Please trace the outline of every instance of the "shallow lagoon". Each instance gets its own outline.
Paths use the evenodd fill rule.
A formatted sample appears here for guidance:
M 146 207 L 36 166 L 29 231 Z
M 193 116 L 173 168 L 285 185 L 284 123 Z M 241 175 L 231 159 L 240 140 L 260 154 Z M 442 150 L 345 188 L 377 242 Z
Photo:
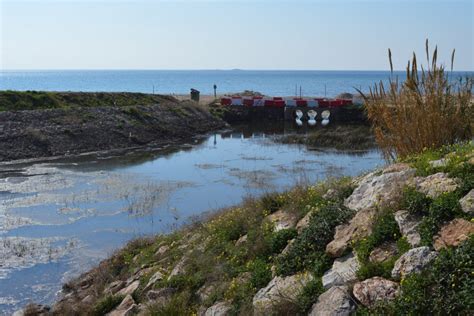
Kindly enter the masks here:
M 313 183 L 331 177 L 359 174 L 384 163 L 380 153 L 376 150 L 352 153 L 330 150 L 309 149 L 303 146 L 281 144 L 274 141 L 274 136 L 295 131 L 273 126 L 255 129 L 244 128 L 203 138 L 183 146 L 133 152 L 118 156 L 99 154 L 43 162 L 0 165 L 0 313 L 8 313 L 30 302 L 50 303 L 54 301 L 63 283 L 94 265 L 132 238 L 151 233 L 166 233 L 206 212 L 236 204 L 248 196 L 257 196 L 270 191 L 280 191 L 297 184 Z

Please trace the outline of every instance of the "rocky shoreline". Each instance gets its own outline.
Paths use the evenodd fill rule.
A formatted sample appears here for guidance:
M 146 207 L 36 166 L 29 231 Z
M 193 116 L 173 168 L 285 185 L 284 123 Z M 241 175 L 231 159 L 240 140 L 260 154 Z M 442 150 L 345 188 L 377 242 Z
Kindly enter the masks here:
M 183 142 L 195 136 L 226 127 L 225 122 L 213 116 L 204 108 L 198 106 L 192 102 L 172 100 L 168 97 L 162 99 L 158 102 L 153 104 L 126 106 L 76 106 L 60 108 L 13 111 L 6 111 L 0 112 L 0 162 L 22 159 L 71 155 L 90 152 L 141 147 L 146 146 L 151 147 Z
M 94 269 L 63 286 L 63 298 L 51 308 L 33 305 L 27 307 L 28 315 L 207 315 L 301 315 L 400 314 L 470 314 L 473 310 L 472 277 L 474 246 L 474 146 L 473 142 L 424 153 L 357 178 L 326 182 L 315 186 L 299 188 L 280 194 L 271 194 L 219 212 L 174 233 L 135 240 Z

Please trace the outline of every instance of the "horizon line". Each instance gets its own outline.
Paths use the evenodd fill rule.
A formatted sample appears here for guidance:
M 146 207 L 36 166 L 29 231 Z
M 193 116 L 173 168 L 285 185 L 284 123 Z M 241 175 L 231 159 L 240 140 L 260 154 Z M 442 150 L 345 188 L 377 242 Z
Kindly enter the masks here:
M 288 68 L 284 69 L 263 69 L 241 68 L 198 68 L 194 69 L 178 68 L 107 68 L 35 68 L 21 68 L 17 69 L 11 68 L 0 69 L 0 72 L 19 72 L 24 71 L 28 72 L 39 71 L 243 71 L 290 71 L 313 72 L 317 71 L 324 72 L 342 72 L 346 71 L 361 72 L 390 72 L 390 69 L 292 69 Z M 474 69 L 470 70 L 459 70 L 453 69 L 453 72 L 474 72 Z M 406 72 L 406 69 L 394 69 L 393 72 Z M 452 71 L 445 69 L 447 73 Z

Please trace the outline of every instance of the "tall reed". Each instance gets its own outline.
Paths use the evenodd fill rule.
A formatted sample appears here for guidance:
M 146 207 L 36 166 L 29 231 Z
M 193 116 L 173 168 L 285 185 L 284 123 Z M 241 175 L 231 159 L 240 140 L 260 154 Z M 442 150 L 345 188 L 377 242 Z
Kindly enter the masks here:
M 371 121 L 377 142 L 387 159 L 392 160 L 404 157 L 411 154 L 421 152 L 426 149 L 434 148 L 472 138 L 474 129 L 472 96 L 473 78 L 453 78 L 454 49 L 451 58 L 451 71 L 445 71 L 444 65 L 438 65 L 438 52 L 436 47 L 431 57 L 430 55 L 428 41 L 426 39 L 426 51 L 427 69 L 421 66 L 419 71 L 416 53 L 406 67 L 406 78 L 403 82 L 399 82 L 398 77 L 394 77 L 391 50 L 388 50 L 391 74 L 387 89 L 382 82 L 371 88 L 368 94 L 361 93 L 365 100 L 365 104 L 369 120 Z

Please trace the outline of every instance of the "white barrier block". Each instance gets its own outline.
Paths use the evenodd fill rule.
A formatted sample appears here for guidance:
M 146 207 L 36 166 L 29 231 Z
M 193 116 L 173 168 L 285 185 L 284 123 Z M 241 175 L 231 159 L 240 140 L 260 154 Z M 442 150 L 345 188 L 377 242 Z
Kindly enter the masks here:
M 296 100 L 290 99 L 289 99 L 285 100 L 285 102 L 286 106 L 293 107 L 297 106 L 296 105 Z
M 232 105 L 243 105 L 243 102 L 241 98 L 232 98 Z

